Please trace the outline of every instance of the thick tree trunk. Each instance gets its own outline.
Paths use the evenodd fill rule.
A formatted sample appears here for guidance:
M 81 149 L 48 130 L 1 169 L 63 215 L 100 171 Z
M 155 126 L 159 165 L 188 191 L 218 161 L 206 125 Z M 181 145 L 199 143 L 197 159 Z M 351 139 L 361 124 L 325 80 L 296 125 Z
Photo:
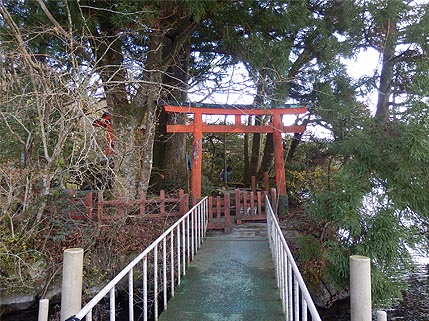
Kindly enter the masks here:
M 273 166 L 274 152 L 273 134 L 272 133 L 268 133 L 266 137 L 263 156 L 262 158 L 261 165 L 257 174 L 257 178 L 258 180 L 262 180 L 265 172 L 269 172 Z
M 250 164 L 249 168 L 250 176 L 256 176 L 259 163 L 260 159 L 261 137 L 261 133 L 254 133 L 252 139 L 252 151 L 250 160 Z M 255 125 L 260 125 L 261 121 L 260 117 L 255 117 Z
M 184 124 L 186 121 L 186 116 L 181 114 L 177 115 L 169 113 L 166 117 L 161 117 L 166 121 L 160 124 L 160 132 L 164 134 L 163 144 L 157 148 L 163 149 L 163 158 L 159 161 L 165 173 L 165 177 L 173 186 L 184 188 L 186 183 L 186 135 L 181 133 L 170 134 L 166 133 L 166 126 L 167 122 L 173 124 Z M 175 59 L 175 63 L 168 70 L 164 79 L 163 83 L 168 86 L 167 90 L 167 99 L 170 100 L 183 102 L 187 100 L 188 73 L 190 52 L 190 42 L 188 38 L 184 43 L 182 48 Z M 160 113 L 166 113 L 163 109 Z M 172 46 L 171 42 L 167 48 Z
M 247 185 L 250 185 L 250 172 L 249 168 L 250 166 L 249 161 L 250 163 L 249 156 L 249 135 L 250 134 L 246 133 L 244 135 L 244 139 L 243 158 L 244 163 L 243 170 L 243 183 Z
M 388 124 L 390 114 L 389 103 L 392 87 L 393 74 L 395 50 L 398 37 L 396 26 L 396 21 L 391 21 L 390 19 L 385 22 L 385 38 L 382 45 L 382 55 L 383 59 L 379 85 L 377 106 L 375 116 L 376 121 L 384 126 Z
M 251 176 L 257 176 L 258 167 L 260 162 L 261 150 L 261 133 L 254 133 L 252 139 L 252 147 L 250 160 L 249 167 L 249 174 L 247 178 L 246 184 L 251 182 L 250 181 Z M 264 92 L 263 94 L 264 88 L 264 82 L 265 78 L 262 72 L 259 76 L 259 80 L 257 86 L 257 93 L 254 99 L 254 106 L 263 106 Z M 254 121 L 254 125 L 258 126 L 262 124 L 262 120 L 261 116 L 255 116 Z

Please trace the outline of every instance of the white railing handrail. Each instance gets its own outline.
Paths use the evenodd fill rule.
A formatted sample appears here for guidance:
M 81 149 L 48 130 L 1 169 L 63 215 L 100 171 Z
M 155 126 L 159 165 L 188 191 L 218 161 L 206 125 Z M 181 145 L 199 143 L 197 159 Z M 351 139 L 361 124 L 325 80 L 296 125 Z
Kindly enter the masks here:
M 287 257 L 287 261 L 290 265 L 293 272 L 293 277 L 297 282 L 301 291 L 301 294 L 307 305 L 309 311 L 312 317 L 312 320 L 321 321 L 319 314 L 300 272 L 282 232 L 276 216 L 273 210 L 269 201 L 268 197 L 266 195 L 266 208 L 268 229 L 268 233 L 271 249 L 273 253 L 273 256 L 276 256 L 279 249 L 275 249 L 272 247 L 274 238 L 272 234 L 274 231 L 275 237 L 279 239 L 282 246 L 282 250 L 286 253 Z M 276 272 L 276 276 L 278 280 L 280 275 L 279 267 L 275 264 Z M 291 321 L 295 319 L 289 317 L 293 313 L 286 313 L 286 320 Z M 286 277 L 283 277 L 283 282 L 287 282 Z M 285 284 L 281 284 L 280 287 L 285 287 Z M 286 300 L 290 300 L 293 298 L 289 298 Z
M 120 281 L 129 274 L 136 265 L 140 262 L 165 239 L 177 228 L 183 223 L 188 222 L 188 229 L 189 227 L 189 217 L 196 212 L 201 214 L 201 207 L 203 206 L 207 207 L 207 197 L 205 197 L 192 208 L 169 228 L 150 245 L 132 261 L 96 295 L 75 315 L 75 318 L 80 320 L 89 314 L 92 310 L 105 296 L 110 293 Z M 204 235 L 207 227 L 207 216 L 205 212 L 202 222 L 194 223 L 193 221 L 193 227 L 201 228 L 202 232 Z M 195 231 L 191 234 L 201 238 L 203 235 L 199 231 Z M 181 255 L 178 258 L 179 261 L 181 259 Z M 188 252 L 190 251 L 188 247 Z M 192 253 L 194 252 L 192 248 Z M 194 242 L 192 242 L 193 246 Z

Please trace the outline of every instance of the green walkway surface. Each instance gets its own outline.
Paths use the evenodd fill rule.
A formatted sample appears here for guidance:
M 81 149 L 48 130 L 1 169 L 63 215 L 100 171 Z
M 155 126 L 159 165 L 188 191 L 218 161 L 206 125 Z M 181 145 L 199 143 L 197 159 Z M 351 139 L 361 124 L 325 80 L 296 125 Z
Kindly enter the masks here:
M 255 223 L 238 226 L 234 226 L 233 233 L 228 235 L 218 234 L 207 238 L 194 259 L 180 285 L 176 290 L 175 297 L 168 302 L 168 309 L 161 314 L 160 321 L 258 321 L 284 320 L 279 293 L 276 284 L 274 268 L 266 234 L 266 224 L 260 223 Z

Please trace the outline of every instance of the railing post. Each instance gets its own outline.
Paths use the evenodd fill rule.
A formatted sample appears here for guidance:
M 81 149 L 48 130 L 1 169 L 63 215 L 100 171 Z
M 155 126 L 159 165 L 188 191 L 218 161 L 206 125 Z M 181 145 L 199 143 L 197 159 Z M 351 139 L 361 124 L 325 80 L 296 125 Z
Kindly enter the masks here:
M 60 320 L 63 321 L 79 312 L 81 308 L 82 286 L 83 260 L 83 254 L 84 252 L 82 248 L 72 248 L 64 250 L 63 263 L 62 290 L 61 293 L 61 316 Z
M 39 300 L 38 321 L 48 321 L 49 302 L 49 300 L 47 299 L 43 299 Z
M 350 267 L 350 295 L 351 317 L 351 321 L 371 321 L 372 317 L 371 312 L 371 283 L 370 260 L 368 257 L 355 255 L 349 257 Z
M 377 321 L 387 321 L 387 313 L 384 311 L 379 310 L 378 312 L 377 310 Z

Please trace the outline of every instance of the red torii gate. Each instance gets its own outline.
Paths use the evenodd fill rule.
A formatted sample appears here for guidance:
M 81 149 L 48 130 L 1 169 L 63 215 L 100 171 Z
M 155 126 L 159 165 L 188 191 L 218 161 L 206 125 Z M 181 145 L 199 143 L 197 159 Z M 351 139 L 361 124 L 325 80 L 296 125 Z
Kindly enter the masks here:
M 169 112 L 191 114 L 195 115 L 193 123 L 187 124 L 173 124 L 167 125 L 167 133 L 193 133 L 192 174 L 192 199 L 194 200 L 201 197 L 201 179 L 202 157 L 202 133 L 273 133 L 276 186 L 279 196 L 286 196 L 285 168 L 281 133 L 301 133 L 305 131 L 305 126 L 285 126 L 282 122 L 282 116 L 288 114 L 299 114 L 307 112 L 311 104 L 285 104 L 281 106 L 269 109 L 257 108 L 252 105 L 234 105 L 175 103 L 174 105 L 164 104 L 165 111 Z M 211 125 L 203 122 L 202 115 L 235 115 L 235 121 L 233 125 Z M 245 125 L 241 123 L 241 116 L 248 116 L 250 115 L 272 115 L 271 122 L 269 125 Z

